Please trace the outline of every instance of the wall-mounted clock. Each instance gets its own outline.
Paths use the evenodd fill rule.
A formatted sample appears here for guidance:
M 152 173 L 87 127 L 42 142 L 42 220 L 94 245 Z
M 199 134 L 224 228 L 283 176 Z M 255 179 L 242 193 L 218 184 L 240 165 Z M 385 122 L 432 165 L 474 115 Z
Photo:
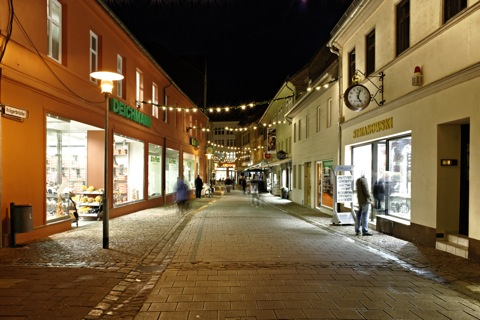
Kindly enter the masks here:
M 358 84 L 353 84 L 347 88 L 344 94 L 344 101 L 348 108 L 354 111 L 360 111 L 366 108 L 369 104 L 371 100 L 371 95 L 369 91 L 365 86 Z

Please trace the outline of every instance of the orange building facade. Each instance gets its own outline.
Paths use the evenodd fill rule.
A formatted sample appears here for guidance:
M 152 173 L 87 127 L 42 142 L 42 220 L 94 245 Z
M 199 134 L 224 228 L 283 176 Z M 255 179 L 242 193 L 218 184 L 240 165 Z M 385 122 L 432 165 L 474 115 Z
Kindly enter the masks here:
M 104 146 L 106 107 L 108 105 L 108 202 L 112 218 L 140 210 L 172 203 L 175 184 L 178 176 L 183 176 L 192 189 L 196 175 L 205 176 L 205 131 L 208 119 L 173 81 L 100 0 L 40 0 L 22 1 L 0 0 L 0 40 L 2 45 L 0 55 L 0 103 L 2 107 L 1 128 L 1 245 L 6 246 L 12 243 L 11 216 L 11 204 L 29 204 L 32 210 L 33 230 L 16 234 L 16 242 L 20 243 L 71 229 L 74 207 L 83 218 L 100 218 L 104 186 Z M 101 93 L 99 82 L 89 75 L 95 71 L 112 71 L 123 75 L 125 79 L 115 82 L 113 92 L 108 98 Z

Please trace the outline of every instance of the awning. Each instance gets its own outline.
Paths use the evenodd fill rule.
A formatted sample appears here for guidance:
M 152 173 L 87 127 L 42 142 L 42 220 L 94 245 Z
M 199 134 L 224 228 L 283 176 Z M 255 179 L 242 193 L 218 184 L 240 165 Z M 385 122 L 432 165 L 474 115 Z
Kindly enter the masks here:
M 292 158 L 287 158 L 285 159 L 273 161 L 269 163 L 264 164 L 260 167 L 262 168 L 266 168 L 280 165 L 286 163 L 287 163 L 292 161 Z

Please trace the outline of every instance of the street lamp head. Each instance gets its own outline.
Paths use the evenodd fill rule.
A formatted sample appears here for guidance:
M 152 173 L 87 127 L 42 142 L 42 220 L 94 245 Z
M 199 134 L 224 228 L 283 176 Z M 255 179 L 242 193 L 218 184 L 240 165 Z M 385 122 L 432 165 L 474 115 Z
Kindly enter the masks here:
M 107 93 L 111 94 L 113 89 L 113 81 L 116 81 L 121 80 L 125 77 L 122 75 L 117 73 L 106 71 L 97 71 L 92 73 L 89 75 L 93 78 L 101 80 L 101 89 L 102 93 Z

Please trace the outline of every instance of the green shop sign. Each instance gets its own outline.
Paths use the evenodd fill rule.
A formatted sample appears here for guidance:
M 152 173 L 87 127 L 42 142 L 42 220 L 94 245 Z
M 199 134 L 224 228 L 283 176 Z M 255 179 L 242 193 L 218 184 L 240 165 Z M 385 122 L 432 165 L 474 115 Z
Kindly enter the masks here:
M 198 147 L 199 145 L 199 141 L 196 139 L 192 137 L 190 137 L 190 145 L 195 146 L 193 147 Z
M 152 121 L 150 117 L 138 110 L 134 108 L 129 106 L 122 102 L 111 97 L 110 102 L 110 111 L 123 117 L 140 124 L 147 127 L 151 127 L 151 123 Z

